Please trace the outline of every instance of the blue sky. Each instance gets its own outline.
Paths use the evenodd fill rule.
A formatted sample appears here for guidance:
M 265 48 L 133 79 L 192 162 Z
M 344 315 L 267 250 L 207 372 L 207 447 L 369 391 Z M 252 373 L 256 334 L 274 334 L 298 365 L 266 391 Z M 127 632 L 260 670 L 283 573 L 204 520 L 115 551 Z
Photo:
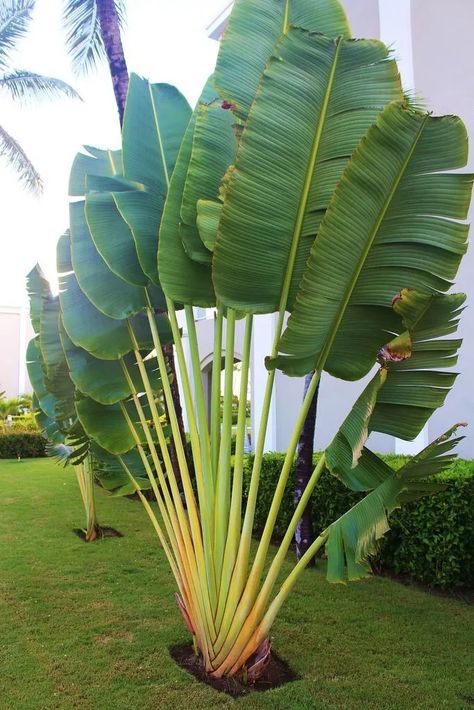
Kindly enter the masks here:
M 74 156 L 83 144 L 115 148 L 119 143 L 119 124 L 110 81 L 106 66 L 84 78 L 73 77 L 64 45 L 64 35 L 61 24 L 61 0 L 38 0 L 28 38 L 20 45 L 14 59 L 15 68 L 23 68 L 64 79 L 73 85 L 83 98 L 83 102 L 63 99 L 19 106 L 4 95 L 0 95 L 0 120 L 5 129 L 15 137 L 27 152 L 42 176 L 45 184 L 44 196 L 37 198 L 27 193 L 17 184 L 15 174 L 0 162 L 0 184 L 2 197 L 0 267 L 0 305 L 20 305 L 25 297 L 25 274 L 38 260 L 50 278 L 54 279 L 54 260 L 55 244 L 68 222 L 67 195 L 68 173 Z M 203 84 L 214 65 L 218 44 L 207 37 L 206 27 L 227 3 L 223 0 L 127 0 L 127 23 L 122 37 L 129 69 L 152 80 L 174 83 L 193 105 Z

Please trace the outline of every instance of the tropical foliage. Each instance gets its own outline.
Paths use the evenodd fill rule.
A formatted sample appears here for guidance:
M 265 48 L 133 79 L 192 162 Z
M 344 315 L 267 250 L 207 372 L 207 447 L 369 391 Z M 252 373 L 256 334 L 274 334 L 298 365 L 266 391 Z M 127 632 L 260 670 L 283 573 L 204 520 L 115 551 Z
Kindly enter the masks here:
M 4 0 L 0 5 L 0 89 L 5 95 L 9 95 L 14 101 L 24 102 L 31 99 L 50 98 L 65 96 L 72 98 L 78 98 L 76 91 L 62 80 L 38 74 L 28 70 L 12 68 L 11 63 L 11 55 L 16 48 L 18 42 L 25 37 L 27 32 L 36 0 Z M 22 147 L 7 131 L 4 127 L 0 125 L 0 154 L 15 170 L 21 183 L 28 189 L 34 192 L 42 192 L 42 179 Z
M 454 459 L 455 426 L 397 471 L 365 446 L 371 430 L 413 440 L 445 398 L 457 377 L 446 369 L 455 364 L 460 341 L 452 338 L 465 297 L 447 294 L 466 248 L 466 217 L 473 178 L 453 171 L 466 163 L 467 143 L 463 122 L 453 116 L 437 118 L 413 108 L 403 94 L 395 61 L 380 41 L 352 39 L 338 0 L 236 1 L 214 70 L 193 113 L 176 88 L 132 77 L 125 111 L 121 151 L 102 151 L 89 147 L 76 158 L 71 175 L 70 233 L 61 238 L 58 250 L 60 293 L 53 315 L 62 348 L 49 353 L 49 338 L 39 332 L 45 370 L 64 360 L 74 385 L 74 415 L 85 434 L 113 456 L 141 498 L 164 549 L 178 586 L 178 605 L 207 671 L 215 676 L 242 674 L 250 680 L 259 675 L 269 656 L 272 623 L 310 559 L 325 547 L 331 583 L 359 579 L 369 572 L 367 560 L 388 528 L 391 511 L 440 488 L 433 477 Z M 276 552 L 270 556 L 270 544 L 302 426 L 323 371 L 349 381 L 373 375 L 314 470 Z M 255 557 L 251 560 L 251 538 L 257 504 L 265 438 L 276 368 L 289 375 L 313 374 L 284 459 Z M 315 486 L 326 469 L 349 489 L 366 493 L 358 503 L 323 529 L 287 577 L 275 588 L 297 524 Z M 267 361 L 266 387 L 245 508 L 242 504 L 247 388 L 254 316 L 276 312 L 276 334 Z M 215 345 L 210 417 L 208 422 L 193 307 L 215 307 Z M 163 345 L 174 342 L 189 429 L 193 468 L 189 466 L 179 432 Z M 235 456 L 231 452 L 235 326 L 238 319 L 245 320 Z M 157 514 L 140 491 L 145 474 L 157 499 Z M 180 468 L 178 480 L 169 455 L 169 435 L 174 439 Z M 190 362 L 189 370 L 179 327 L 186 324 Z M 225 351 L 225 381 L 220 391 L 221 352 Z

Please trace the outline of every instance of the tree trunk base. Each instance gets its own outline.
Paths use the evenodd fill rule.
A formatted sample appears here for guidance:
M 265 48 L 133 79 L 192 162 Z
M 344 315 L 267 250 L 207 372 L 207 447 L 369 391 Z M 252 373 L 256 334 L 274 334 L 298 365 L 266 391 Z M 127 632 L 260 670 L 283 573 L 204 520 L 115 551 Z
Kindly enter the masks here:
M 91 542 L 95 541 L 100 540 L 106 537 L 123 537 L 123 534 L 111 527 L 105 526 L 97 526 L 94 537 L 87 536 L 86 530 L 82 529 L 74 529 L 73 532 L 85 542 Z
M 281 659 L 273 651 L 270 655 L 269 661 L 265 667 L 260 677 L 251 684 L 244 682 L 244 673 L 234 677 L 214 678 L 206 672 L 200 656 L 196 655 L 192 644 L 188 643 L 170 648 L 170 654 L 177 664 L 200 681 L 209 685 L 220 692 L 224 692 L 235 698 L 255 692 L 260 692 L 272 689 L 293 681 L 301 679 L 299 675 L 295 673 L 285 661 Z

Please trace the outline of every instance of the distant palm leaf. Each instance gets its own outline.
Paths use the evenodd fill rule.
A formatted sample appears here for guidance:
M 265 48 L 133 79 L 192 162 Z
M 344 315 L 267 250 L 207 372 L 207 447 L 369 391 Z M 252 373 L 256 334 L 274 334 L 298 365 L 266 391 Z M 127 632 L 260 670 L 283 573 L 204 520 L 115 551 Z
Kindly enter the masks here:
M 43 185 L 42 180 L 39 174 L 21 146 L 4 128 L 0 126 L 0 156 L 3 157 L 16 172 L 21 184 L 33 193 L 40 194 L 43 189 Z
M 71 98 L 80 98 L 79 94 L 68 84 L 62 80 L 42 75 L 26 70 L 13 70 L 0 77 L 0 89 L 4 89 L 10 93 L 12 99 L 16 101 L 27 101 L 31 99 L 45 98 L 48 99 L 64 96 Z
M 49 99 L 64 95 L 70 98 L 80 98 L 76 91 L 64 81 L 34 73 L 26 70 L 18 70 L 12 69 L 9 63 L 11 51 L 15 49 L 17 41 L 26 35 L 31 15 L 35 5 L 35 0 L 1 0 L 0 5 L 0 89 L 6 90 L 14 101 L 22 101 L 44 97 Z M 20 145 L 4 128 L 0 127 L 0 156 L 4 158 L 17 173 L 20 181 L 27 189 L 37 194 L 41 194 L 43 187 L 41 177 Z
M 8 63 L 10 51 L 14 49 L 18 40 L 25 36 L 29 22 L 31 18 L 31 14 L 35 4 L 35 0 L 3 0 L 0 4 L 0 69 L 5 69 Z

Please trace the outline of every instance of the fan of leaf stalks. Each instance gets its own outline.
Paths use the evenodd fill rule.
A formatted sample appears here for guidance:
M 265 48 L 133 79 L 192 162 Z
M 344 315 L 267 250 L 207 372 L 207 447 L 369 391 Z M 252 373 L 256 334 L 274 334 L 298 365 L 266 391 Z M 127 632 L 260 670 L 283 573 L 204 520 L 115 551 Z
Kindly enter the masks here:
M 401 504 L 440 489 L 434 476 L 453 460 L 455 426 L 396 472 L 365 446 L 370 431 L 414 439 L 451 389 L 460 340 L 452 339 L 465 296 L 447 294 L 466 248 L 466 218 L 473 178 L 454 170 L 466 165 L 467 141 L 463 122 L 452 116 L 438 118 L 412 107 L 404 95 L 394 59 L 380 41 L 351 39 L 343 9 L 336 0 L 236 0 L 219 52 L 217 65 L 193 113 L 177 89 L 132 76 L 125 111 L 121 152 L 90 149 L 78 156 L 72 170 L 70 235 L 62 237 L 59 248 L 61 342 L 74 386 L 77 418 L 89 438 L 115 457 L 142 500 L 177 580 L 179 608 L 209 675 L 257 678 L 269 657 L 273 621 L 310 559 L 325 547 L 330 582 L 358 579 L 369 573 L 368 558 L 388 528 L 388 515 Z M 372 376 L 315 469 L 279 547 L 269 546 L 303 422 L 323 371 L 348 381 Z M 276 367 L 292 377 L 315 371 L 296 421 L 261 539 L 252 557 L 251 538 Z M 304 556 L 282 580 L 280 574 L 299 519 L 325 468 L 351 489 L 367 493 L 360 502 L 319 534 Z M 242 496 L 247 385 L 255 314 L 277 313 L 275 338 L 267 359 L 266 388 L 246 506 Z M 207 415 L 193 306 L 215 308 L 215 338 L 210 419 Z M 174 342 L 189 430 L 193 467 L 191 472 L 179 431 L 162 345 Z M 235 457 L 231 455 L 233 358 L 236 321 L 243 319 L 244 334 Z M 147 476 L 158 507 L 143 498 L 140 481 Z M 170 435 L 176 443 L 180 477 L 174 471 L 168 449 Z M 185 325 L 190 356 L 186 358 L 180 328 Z M 220 380 L 221 352 L 226 352 L 223 393 Z M 139 466 L 126 459 L 132 451 L 138 456 Z

